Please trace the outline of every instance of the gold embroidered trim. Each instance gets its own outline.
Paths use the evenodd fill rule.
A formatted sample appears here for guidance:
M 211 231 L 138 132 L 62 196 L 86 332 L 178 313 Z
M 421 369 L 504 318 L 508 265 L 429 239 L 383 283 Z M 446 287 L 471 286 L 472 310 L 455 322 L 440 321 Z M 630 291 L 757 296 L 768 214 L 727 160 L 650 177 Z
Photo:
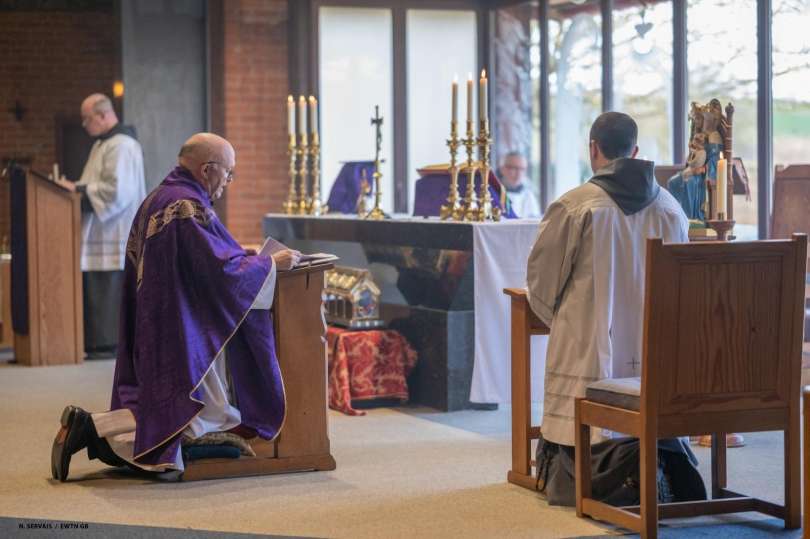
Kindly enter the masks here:
M 211 217 L 206 208 L 196 202 L 186 199 L 180 199 L 170 204 L 165 208 L 150 217 L 146 233 L 146 240 L 161 231 L 174 220 L 192 218 L 204 227 L 210 223 Z

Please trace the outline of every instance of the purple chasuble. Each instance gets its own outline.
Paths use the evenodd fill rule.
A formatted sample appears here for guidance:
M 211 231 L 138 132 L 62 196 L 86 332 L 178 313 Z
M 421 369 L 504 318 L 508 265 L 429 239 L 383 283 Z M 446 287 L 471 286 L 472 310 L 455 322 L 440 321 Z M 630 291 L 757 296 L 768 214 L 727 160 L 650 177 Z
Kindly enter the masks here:
M 151 464 L 174 464 L 182 431 L 203 408 L 200 383 L 219 353 L 227 346 L 226 359 L 242 423 L 255 429 L 264 439 L 273 439 L 278 433 L 285 417 L 285 400 L 283 384 L 276 354 L 272 320 L 268 310 L 250 310 L 272 267 L 272 258 L 247 253 L 232 237 L 216 216 L 207 193 L 186 169 L 177 166 L 143 202 L 135 218 L 128 240 L 120 321 L 119 344 L 110 409 L 129 408 L 136 418 L 134 453 L 136 463 Z
M 451 178 L 449 172 L 436 172 L 421 177 L 415 184 L 414 206 L 413 215 L 423 217 L 440 215 L 440 207 L 446 203 L 449 194 Z M 500 192 L 502 185 L 495 176 L 494 171 L 490 170 L 488 185 L 493 207 L 500 207 Z M 466 189 L 468 174 L 461 172 L 458 177 L 458 189 L 461 200 L 463 199 Z M 518 217 L 514 212 L 507 197 L 507 207 L 503 218 L 512 219 Z M 480 175 L 476 182 L 476 193 L 480 202 Z

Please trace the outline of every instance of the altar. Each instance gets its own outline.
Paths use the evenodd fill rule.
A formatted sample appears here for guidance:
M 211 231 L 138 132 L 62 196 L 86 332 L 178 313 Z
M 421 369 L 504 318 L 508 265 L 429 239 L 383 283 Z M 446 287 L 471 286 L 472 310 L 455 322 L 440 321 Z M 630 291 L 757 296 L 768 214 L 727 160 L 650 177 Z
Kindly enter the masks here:
M 472 403 L 504 403 L 510 400 L 510 325 L 508 300 L 502 293 L 504 287 L 525 287 L 527 259 L 538 230 L 538 220 L 514 220 L 476 223 L 442 221 L 438 219 L 402 216 L 380 221 L 363 220 L 349 215 L 305 216 L 268 213 L 263 220 L 263 232 L 304 253 L 327 252 L 340 256 L 339 265 L 369 269 L 381 291 L 380 312 L 387 326 L 400 332 L 417 351 L 418 361 L 409 379 L 411 402 L 447 411 L 469 408 Z M 533 345 L 535 372 L 541 372 L 546 343 L 538 342 Z

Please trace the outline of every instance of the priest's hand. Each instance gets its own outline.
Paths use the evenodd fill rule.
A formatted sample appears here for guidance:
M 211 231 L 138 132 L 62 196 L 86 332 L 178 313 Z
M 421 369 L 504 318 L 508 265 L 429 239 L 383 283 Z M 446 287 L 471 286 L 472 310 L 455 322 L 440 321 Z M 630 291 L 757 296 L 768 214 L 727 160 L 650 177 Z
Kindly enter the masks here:
M 61 178 L 57 178 L 54 180 L 56 184 L 65 189 L 71 192 L 76 192 L 76 187 L 74 182 L 68 181 L 63 175 Z
M 302 254 L 297 250 L 285 249 L 272 254 L 273 260 L 279 270 L 289 270 L 297 265 Z

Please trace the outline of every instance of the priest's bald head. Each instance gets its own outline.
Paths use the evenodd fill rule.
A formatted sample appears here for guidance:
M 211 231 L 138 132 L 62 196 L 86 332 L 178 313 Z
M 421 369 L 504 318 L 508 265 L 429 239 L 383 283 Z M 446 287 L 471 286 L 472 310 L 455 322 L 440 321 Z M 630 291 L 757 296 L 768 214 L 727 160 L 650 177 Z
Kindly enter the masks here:
M 635 158 L 638 151 L 637 143 L 638 129 L 636 122 L 629 115 L 619 112 L 607 112 L 600 115 L 593 123 L 590 132 L 589 152 L 592 170 L 595 172 L 608 164 L 612 161 L 619 158 Z
M 92 137 L 97 137 L 107 132 L 114 127 L 119 122 L 111 100 L 106 95 L 99 93 L 95 93 L 84 99 L 81 105 L 80 109 L 82 120 L 82 125 L 88 134 Z
M 226 186 L 232 181 L 235 164 L 235 152 L 232 146 L 226 139 L 211 133 L 197 133 L 188 139 L 182 146 L 178 156 L 178 161 L 181 166 L 187 169 L 206 190 L 212 201 L 220 198 Z

